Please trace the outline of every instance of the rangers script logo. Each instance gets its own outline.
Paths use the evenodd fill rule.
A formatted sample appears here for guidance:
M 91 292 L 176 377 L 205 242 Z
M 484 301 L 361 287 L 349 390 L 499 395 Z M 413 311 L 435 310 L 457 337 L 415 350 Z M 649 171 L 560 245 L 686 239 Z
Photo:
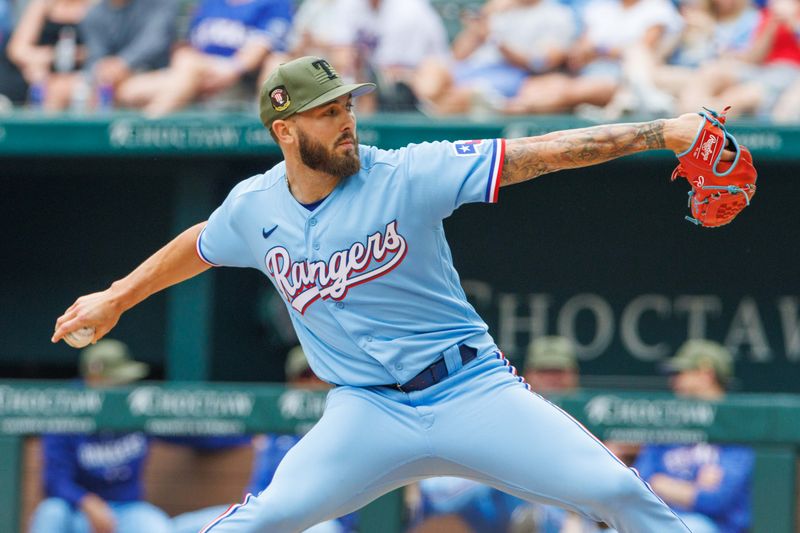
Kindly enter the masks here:
M 347 249 L 334 252 L 327 261 L 311 261 L 293 262 L 288 251 L 282 246 L 274 247 L 267 252 L 265 262 L 268 273 L 273 277 L 278 288 L 293 308 L 303 314 L 309 305 L 320 298 L 339 300 L 343 299 L 350 288 L 387 274 L 403 261 L 408 248 L 406 240 L 397 230 L 397 220 L 387 223 L 384 233 L 377 232 L 368 236 L 366 244 L 356 242 Z M 371 270 L 367 269 L 373 261 L 381 264 Z M 388 260 L 383 262 L 389 254 L 395 254 Z

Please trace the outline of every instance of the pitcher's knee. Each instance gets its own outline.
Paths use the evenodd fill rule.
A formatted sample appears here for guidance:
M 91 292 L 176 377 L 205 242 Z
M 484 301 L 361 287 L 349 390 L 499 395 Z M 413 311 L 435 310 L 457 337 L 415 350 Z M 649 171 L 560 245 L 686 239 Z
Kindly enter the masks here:
M 652 498 L 652 494 L 640 477 L 632 470 L 628 468 L 615 469 L 614 474 L 605 479 L 604 488 L 597 501 L 600 507 L 604 508 L 604 510 L 613 512 L 621 507 L 626 508 L 640 500 Z

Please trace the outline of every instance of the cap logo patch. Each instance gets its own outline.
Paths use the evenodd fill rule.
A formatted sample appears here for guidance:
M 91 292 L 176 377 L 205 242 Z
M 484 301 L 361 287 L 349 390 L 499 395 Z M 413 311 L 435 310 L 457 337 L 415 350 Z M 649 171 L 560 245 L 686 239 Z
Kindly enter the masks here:
M 322 70 L 326 79 L 321 79 L 317 75 L 318 81 L 323 82 L 328 80 L 332 80 L 338 78 L 337 74 L 333 67 L 326 61 L 323 59 L 319 59 L 310 64 L 317 70 Z
M 291 102 L 288 92 L 284 86 L 278 86 L 269 93 L 271 105 L 275 111 L 280 112 L 286 110 L 290 106 Z

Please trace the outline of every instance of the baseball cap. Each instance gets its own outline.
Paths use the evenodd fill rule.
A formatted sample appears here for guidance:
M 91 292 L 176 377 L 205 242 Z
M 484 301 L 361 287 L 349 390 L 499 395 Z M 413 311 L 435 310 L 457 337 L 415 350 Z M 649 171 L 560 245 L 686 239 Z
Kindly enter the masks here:
M 729 351 L 719 343 L 704 339 L 690 339 L 681 346 L 673 357 L 664 363 L 664 367 L 667 371 L 674 372 L 704 368 L 713 368 L 720 380 L 728 380 L 733 374 L 733 359 Z
M 147 364 L 133 360 L 126 344 L 120 341 L 111 339 L 102 339 L 95 344 L 83 349 L 80 353 L 80 371 L 83 378 L 91 377 L 100 378 L 112 384 L 123 384 L 141 379 L 147 375 L 149 368 Z
M 280 65 L 274 70 L 263 84 L 260 91 L 260 119 L 268 130 L 276 119 L 284 119 L 296 113 L 308 110 L 327 103 L 347 94 L 357 96 L 373 91 L 377 86 L 372 83 L 364 83 L 348 84 L 344 83 L 333 67 L 325 59 L 314 56 L 305 56 Z
M 299 378 L 302 374 L 310 369 L 310 367 L 302 347 L 298 345 L 288 352 L 285 364 L 285 372 L 287 380 L 291 381 Z
M 578 368 L 577 359 L 574 345 L 571 340 L 565 337 L 557 336 L 546 336 L 535 339 L 529 346 L 525 362 L 525 370 L 573 370 Z

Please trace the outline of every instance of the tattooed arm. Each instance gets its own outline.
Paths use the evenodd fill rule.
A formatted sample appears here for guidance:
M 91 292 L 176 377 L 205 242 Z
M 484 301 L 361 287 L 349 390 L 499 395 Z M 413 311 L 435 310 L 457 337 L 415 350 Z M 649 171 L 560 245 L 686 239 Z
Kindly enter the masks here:
M 676 119 L 663 119 L 650 122 L 605 125 L 555 132 L 540 136 L 507 140 L 500 186 L 505 186 L 535 178 L 541 175 L 560 170 L 594 165 L 624 156 L 648 150 L 669 149 L 680 153 L 692 143 L 703 119 L 696 114 L 686 114 Z

